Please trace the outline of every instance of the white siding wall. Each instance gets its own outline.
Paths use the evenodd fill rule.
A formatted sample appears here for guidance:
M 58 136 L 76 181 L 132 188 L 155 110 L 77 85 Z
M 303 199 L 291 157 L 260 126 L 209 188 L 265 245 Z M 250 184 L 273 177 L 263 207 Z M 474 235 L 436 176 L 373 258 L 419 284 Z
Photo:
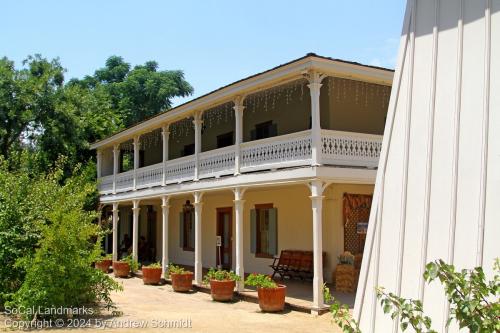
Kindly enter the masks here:
M 500 211 L 497 206 L 500 201 L 500 100 L 498 93 L 500 85 L 500 1 L 409 0 L 401 41 L 400 57 L 396 70 L 376 187 L 374 204 L 356 302 L 355 317 L 361 320 L 363 332 L 397 332 L 399 328 L 374 301 L 376 286 L 381 286 L 404 297 L 423 298 L 425 312 L 433 318 L 433 329 L 444 332 L 447 316 L 446 300 L 439 284 L 425 285 L 422 276 L 425 263 L 439 258 L 454 264 L 460 269 L 482 265 L 490 273 L 494 258 L 500 256 L 500 245 L 496 239 L 500 233 Z M 492 16 L 485 19 L 488 5 Z M 458 328 L 452 325 L 449 332 L 457 332 Z M 463 19 L 463 30 L 460 24 Z

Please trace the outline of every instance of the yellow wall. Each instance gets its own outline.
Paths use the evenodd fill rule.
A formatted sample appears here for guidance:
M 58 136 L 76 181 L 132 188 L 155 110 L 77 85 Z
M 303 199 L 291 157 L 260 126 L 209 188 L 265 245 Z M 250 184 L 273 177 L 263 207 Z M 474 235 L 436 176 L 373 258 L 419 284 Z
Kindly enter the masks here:
M 358 132 L 362 133 L 383 135 L 390 91 L 390 87 L 373 84 L 361 83 L 357 81 L 336 78 L 333 85 L 330 80 L 322 87 L 321 96 L 327 98 L 327 102 L 323 100 L 321 107 L 327 103 L 329 111 L 327 123 L 321 122 L 323 128 L 342 131 Z M 322 112 L 321 117 L 325 118 Z M 329 86 L 331 84 L 331 91 Z
M 312 250 L 312 215 L 309 189 L 304 184 L 286 187 L 249 190 L 245 195 L 244 222 L 244 264 L 245 272 L 271 273 L 269 266 L 271 259 L 256 258 L 254 254 L 250 253 L 250 209 L 254 208 L 255 204 L 272 203 L 278 210 L 278 252 L 284 249 Z M 373 185 L 334 184 L 329 186 L 325 192 L 323 215 L 323 250 L 328 253 L 324 269 L 324 276 L 327 281 L 331 280 L 332 271 L 337 262 L 337 257 L 343 250 L 343 230 L 342 199 L 343 193 L 371 194 L 373 190 Z M 203 198 L 202 227 L 202 259 L 204 267 L 212 267 L 216 265 L 216 220 L 216 209 L 222 207 L 232 207 L 233 194 L 229 191 L 223 191 L 212 194 L 208 192 Z M 193 201 L 192 196 L 173 198 L 170 203 L 169 224 L 169 253 L 170 261 L 180 264 L 194 265 L 194 252 L 184 251 L 179 245 L 179 214 L 186 199 Z M 157 245 L 158 260 L 161 260 L 161 214 L 158 213 L 158 232 Z M 233 213 L 233 269 L 235 264 L 235 253 L 234 210 Z M 161 212 L 159 205 L 156 209 Z

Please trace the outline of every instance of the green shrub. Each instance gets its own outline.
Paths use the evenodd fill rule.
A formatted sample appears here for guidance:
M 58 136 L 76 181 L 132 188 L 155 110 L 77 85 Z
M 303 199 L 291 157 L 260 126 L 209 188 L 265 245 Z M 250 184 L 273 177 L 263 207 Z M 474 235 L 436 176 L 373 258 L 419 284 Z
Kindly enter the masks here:
M 254 273 L 249 275 L 245 281 L 246 286 L 247 285 L 252 286 L 259 288 L 277 288 L 277 284 L 272 280 L 270 276 L 262 274 L 258 274 Z
M 156 263 L 152 263 L 146 266 L 142 266 L 144 267 L 158 269 L 158 268 L 162 268 L 162 267 L 161 263 L 157 262 Z
M 171 262 L 168 266 L 168 275 L 173 274 L 178 274 L 191 273 L 191 272 L 187 270 L 180 266 L 176 265 L 172 263 Z
M 461 329 L 466 328 L 471 332 L 500 332 L 500 261 L 497 257 L 494 266 L 495 273 L 492 280 L 487 281 L 481 266 L 473 269 L 464 269 L 459 272 L 456 271 L 454 266 L 439 260 L 427 264 L 424 276 L 425 280 L 429 283 L 437 279 L 441 282 L 450 305 L 448 326 L 453 321 L 457 322 Z M 400 297 L 393 293 L 388 293 L 380 286 L 377 290 L 377 296 L 383 309 L 384 313 L 390 314 L 392 319 L 397 319 L 403 332 L 410 326 L 416 333 L 437 333 L 432 328 L 432 319 L 424 314 L 422 302 L 418 300 L 407 299 Z M 330 308 L 335 323 L 346 333 L 360 333 L 359 324 L 350 316 L 348 306 L 341 305 L 333 299 L 328 288 L 324 287 L 325 300 L 333 303 Z
M 203 282 L 205 284 L 209 284 L 210 280 L 225 281 L 240 281 L 241 277 L 233 272 L 234 271 L 229 271 L 212 268 L 210 268 L 208 272 L 205 276 Z
M 132 255 L 128 255 L 124 257 L 119 261 L 128 263 L 130 268 L 130 272 L 133 273 L 137 272 L 137 271 L 139 267 L 138 261 L 134 259 Z
M 101 258 L 101 239 L 102 233 L 99 226 L 94 223 L 97 213 L 84 210 L 95 191 L 95 184 L 87 182 L 83 176 L 75 176 L 67 181 L 64 185 L 60 185 L 58 171 L 34 185 L 28 182 L 28 189 L 35 187 L 47 196 L 43 199 L 47 208 L 38 218 L 34 228 L 39 235 L 37 242 L 26 247 L 25 252 L 17 259 L 14 268 L 26 273 L 19 279 L 20 287 L 12 294 L 7 305 L 20 308 L 26 308 L 79 307 L 83 305 L 91 306 L 103 301 L 108 308 L 112 303 L 110 296 L 111 291 L 121 289 L 120 285 L 107 275 L 98 270 L 92 269 L 92 263 Z M 79 170 L 74 171 L 78 174 Z

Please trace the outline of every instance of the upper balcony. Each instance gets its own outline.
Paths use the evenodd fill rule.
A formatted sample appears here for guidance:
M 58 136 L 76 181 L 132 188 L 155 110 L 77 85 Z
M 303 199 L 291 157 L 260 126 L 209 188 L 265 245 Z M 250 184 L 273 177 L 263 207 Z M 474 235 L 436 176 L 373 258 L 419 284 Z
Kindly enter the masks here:
M 102 194 L 117 193 L 191 181 L 237 175 L 259 171 L 322 165 L 329 165 L 356 168 L 376 168 L 381 148 L 382 136 L 392 80 L 392 71 L 351 64 L 342 72 L 339 68 L 331 69 L 331 65 L 338 65 L 335 60 L 319 58 L 324 62 L 314 63 L 315 55 L 310 63 L 301 63 L 307 57 L 283 66 L 302 65 L 291 69 L 291 73 L 276 73 L 281 67 L 235 83 L 144 122 L 93 145 L 97 149 L 99 189 Z M 221 94 L 229 88 L 229 93 L 214 99 L 214 95 Z M 205 105 L 200 106 L 200 100 L 209 99 Z M 249 80 L 248 86 L 240 86 Z M 273 74 L 266 82 L 265 77 Z

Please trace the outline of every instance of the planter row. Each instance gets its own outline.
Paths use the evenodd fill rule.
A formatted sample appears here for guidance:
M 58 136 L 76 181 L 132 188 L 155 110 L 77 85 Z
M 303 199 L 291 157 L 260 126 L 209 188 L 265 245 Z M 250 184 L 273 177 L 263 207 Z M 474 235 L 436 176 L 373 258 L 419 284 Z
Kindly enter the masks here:
M 257 288 L 259 304 L 260 309 L 265 312 L 276 312 L 283 311 L 285 303 L 286 289 L 286 285 L 278 285 L 278 288 Z M 232 301 L 236 284 L 234 280 L 217 281 L 219 280 L 210 280 L 211 294 L 213 301 L 226 302 Z M 128 263 L 118 261 L 104 260 L 96 263 L 94 267 L 108 274 L 111 264 L 113 268 L 114 277 L 124 278 L 128 277 L 130 273 L 130 267 Z M 173 290 L 176 292 L 187 292 L 193 289 L 192 283 L 194 274 L 190 271 L 185 273 L 171 273 L 170 276 Z M 143 267 L 142 272 L 144 284 L 159 284 L 161 280 L 162 268 Z

